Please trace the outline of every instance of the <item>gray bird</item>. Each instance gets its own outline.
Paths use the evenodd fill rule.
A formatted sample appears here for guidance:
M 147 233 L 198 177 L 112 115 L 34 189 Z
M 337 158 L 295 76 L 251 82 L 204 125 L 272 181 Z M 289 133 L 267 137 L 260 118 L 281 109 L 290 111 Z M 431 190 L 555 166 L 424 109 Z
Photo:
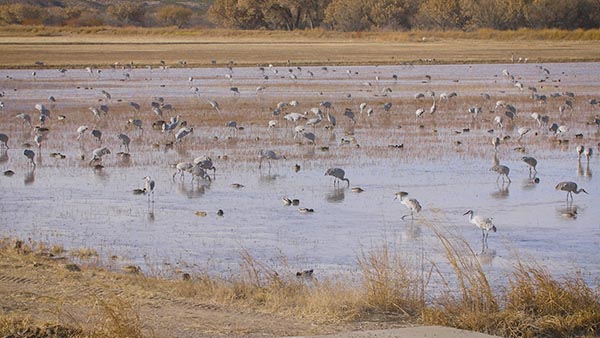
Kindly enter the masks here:
M 419 200 L 417 200 L 413 198 L 403 198 L 408 195 L 408 193 L 404 191 L 400 191 L 395 194 L 395 198 L 393 199 L 399 199 L 402 204 L 406 206 L 407 209 L 409 209 L 411 218 L 412 220 L 414 217 L 414 213 L 418 213 L 421 211 L 422 207 L 418 201 Z M 403 215 L 401 218 L 402 220 L 409 215 Z
M 339 184 L 339 181 L 343 181 L 342 180 L 347 182 L 348 186 L 350 185 L 350 182 L 348 178 L 345 178 L 345 172 L 343 169 L 339 168 L 330 168 L 326 170 L 325 175 L 326 176 L 333 176 L 334 178 L 334 185 Z
M 503 165 L 494 165 L 491 169 L 490 167 L 490 171 L 494 171 L 498 173 L 499 174 L 497 179 L 497 183 L 501 176 L 503 181 L 504 183 L 504 178 L 505 176 L 509 183 L 511 182 L 510 178 L 508 176 L 510 170 L 507 166 Z
M 537 167 L 537 161 L 535 158 L 527 156 L 523 156 L 525 157 L 522 157 L 522 161 L 526 163 L 529 167 L 529 172 L 531 177 L 532 170 L 533 168 L 534 176 L 537 174 L 536 165 Z
M 23 153 L 29 160 L 29 162 L 35 169 L 36 165 L 34 161 L 35 156 L 35 152 L 29 149 L 25 149 Z
M 571 202 L 573 202 L 573 193 L 578 194 L 582 192 L 587 194 L 589 193 L 582 188 L 578 189 L 577 183 L 569 181 L 564 181 L 559 183 L 555 186 L 555 190 L 567 191 L 567 204 L 569 201 L 569 196 L 571 200 Z
M 9 148 L 7 143 L 9 139 L 8 135 L 4 134 L 5 133 L 0 133 L 0 143 L 1 141 L 3 145 L 8 149 L 9 149 Z
M 259 151 L 259 169 L 263 168 L 262 167 L 262 160 L 267 159 L 269 164 L 269 168 L 271 168 L 271 160 L 287 159 L 284 155 L 276 155 L 276 153 L 272 150 L 268 150 L 262 149 L 260 150 Z

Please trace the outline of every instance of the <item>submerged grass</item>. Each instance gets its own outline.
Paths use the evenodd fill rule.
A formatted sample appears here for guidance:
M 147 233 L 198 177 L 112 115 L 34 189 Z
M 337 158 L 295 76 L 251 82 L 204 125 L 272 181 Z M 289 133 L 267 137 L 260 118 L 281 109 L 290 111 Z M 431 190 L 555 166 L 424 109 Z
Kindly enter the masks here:
M 128 276 L 126 284 L 136 292 L 132 295 L 123 294 L 119 297 L 97 297 L 90 311 L 84 316 L 57 315 L 55 322 L 43 322 L 8 312 L 0 312 L 0 336 L 10 336 L 18 332 L 38 332 L 31 337 L 50 336 L 47 332 L 62 332 L 54 336 L 74 337 L 144 337 L 153 335 L 152 330 L 145 329 L 140 306 L 133 295 L 147 293 L 163 293 L 186 299 L 305 319 L 320 323 L 363 321 L 388 321 L 448 326 L 510 337 L 593 336 L 600 334 L 600 290 L 588 284 L 580 273 L 558 279 L 550 274 L 545 268 L 520 261 L 508 275 L 508 284 L 502 290 L 493 290 L 475 252 L 464 239 L 428 224 L 438 240 L 447 262 L 434 262 L 423 256 L 411 257 L 396 251 L 387 244 L 362 251 L 357 259 L 358 271 L 354 277 L 331 277 L 318 279 L 311 273 L 291 273 L 258 260 L 246 251 L 242 252 L 239 272 L 231 276 L 214 276 L 207 273 L 188 275 L 181 280 L 139 276 Z M 38 259 L 50 250 L 45 246 L 34 243 L 6 239 L 0 242 L 0 258 L 4 262 L 15 261 L 18 266 L 31 257 Z M 441 264 L 451 267 L 449 271 L 442 273 Z M 126 277 L 116 274 L 115 281 L 121 280 Z

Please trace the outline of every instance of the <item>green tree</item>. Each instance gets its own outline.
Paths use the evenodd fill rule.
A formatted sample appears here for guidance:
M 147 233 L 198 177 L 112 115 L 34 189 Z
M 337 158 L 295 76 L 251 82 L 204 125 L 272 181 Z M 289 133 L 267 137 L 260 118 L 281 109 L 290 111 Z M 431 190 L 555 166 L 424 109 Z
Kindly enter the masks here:
M 139 25 L 143 24 L 145 18 L 145 14 L 146 8 L 144 4 L 139 2 L 121 2 L 117 4 L 109 6 L 107 12 L 119 21 L 128 24 Z
M 157 11 L 156 16 L 159 21 L 166 25 L 174 25 L 180 28 L 186 26 L 189 22 L 193 12 L 191 9 L 180 6 L 174 5 L 168 5 L 162 7 Z

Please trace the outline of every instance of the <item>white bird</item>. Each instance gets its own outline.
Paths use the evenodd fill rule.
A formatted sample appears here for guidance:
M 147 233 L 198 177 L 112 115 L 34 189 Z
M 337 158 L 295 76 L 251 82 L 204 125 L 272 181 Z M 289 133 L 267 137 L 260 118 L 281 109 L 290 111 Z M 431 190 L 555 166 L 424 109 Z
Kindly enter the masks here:
M 567 191 L 567 205 L 569 202 L 569 196 L 571 199 L 571 204 L 573 201 L 573 193 L 578 194 L 582 192 L 587 194 L 589 193 L 582 188 L 578 189 L 577 183 L 568 181 L 564 181 L 559 183 L 555 186 L 555 190 Z
M 402 204 L 406 206 L 406 207 L 410 212 L 411 219 L 415 218 L 414 217 L 414 213 L 418 213 L 420 212 L 422 208 L 420 204 L 417 199 L 411 198 L 403 198 L 408 195 L 408 193 L 403 191 L 402 191 L 395 193 L 395 198 L 393 199 L 399 199 Z M 403 221 L 405 217 L 410 215 L 403 215 L 401 218 Z
M 339 182 L 343 180 L 347 182 L 348 186 L 350 185 L 350 182 L 348 178 L 345 178 L 345 172 L 343 169 L 339 168 L 330 168 L 326 170 L 325 175 L 326 176 L 333 176 L 334 178 L 334 185 L 339 184 Z
M 480 229 L 482 230 L 482 236 L 483 252 L 488 247 L 487 238 L 488 240 L 489 231 L 496 232 L 497 230 L 493 223 L 493 219 L 491 218 L 475 215 L 474 214 L 473 210 L 467 210 L 463 215 L 469 214 L 469 221 Z
M 271 168 L 271 160 L 287 159 L 284 155 L 278 155 L 272 150 L 259 149 L 259 169 L 263 168 L 262 167 L 262 160 L 267 159 L 269 164 L 269 168 Z

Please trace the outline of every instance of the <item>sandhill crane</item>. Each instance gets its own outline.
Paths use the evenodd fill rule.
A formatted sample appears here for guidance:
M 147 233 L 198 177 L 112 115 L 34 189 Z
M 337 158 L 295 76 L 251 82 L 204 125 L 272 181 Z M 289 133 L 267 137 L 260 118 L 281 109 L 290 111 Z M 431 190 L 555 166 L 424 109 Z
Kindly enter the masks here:
M 494 122 L 497 126 L 498 127 L 502 129 L 503 127 L 503 120 L 502 116 L 497 115 L 497 116 L 494 117 Z
M 9 149 L 8 145 L 7 143 L 9 139 L 8 135 L 4 134 L 5 133 L 0 133 L 0 142 L 2 142 L 3 146 L 7 148 L 5 149 Z
M 356 124 L 355 115 L 353 111 L 349 108 L 345 108 L 345 110 L 343 114 L 345 116 L 352 120 L 353 123 Z
M 302 136 L 308 140 L 313 144 L 315 144 L 316 137 L 314 133 L 305 131 L 305 132 L 302 133 Z
M 339 168 L 330 168 L 326 170 L 325 175 L 326 176 L 333 176 L 334 178 L 334 185 L 339 184 L 339 182 L 343 180 L 347 182 L 348 186 L 350 185 L 350 182 L 348 178 L 345 178 L 345 172 L 343 169 Z
M 34 161 L 35 156 L 35 152 L 29 149 L 25 149 L 23 153 L 25 157 L 27 157 L 29 160 L 29 164 L 31 164 L 35 169 L 36 165 Z
M 589 163 L 590 158 L 591 158 L 593 153 L 593 149 L 591 147 L 586 149 L 585 148 L 584 155 L 586 157 L 586 161 Z
M 35 142 L 39 150 L 41 151 L 41 147 L 44 140 L 44 138 L 42 134 L 37 134 L 34 138 L 34 142 Z
M 497 183 L 501 176 L 502 178 L 503 183 L 504 182 L 504 178 L 505 176 L 509 183 L 511 182 L 510 178 L 508 176 L 510 170 L 507 166 L 503 165 L 494 165 L 491 169 L 490 167 L 490 171 L 494 171 L 498 173 L 497 181 Z
M 526 163 L 529 167 L 529 174 L 531 177 L 532 171 L 533 168 L 534 176 L 537 174 L 536 165 L 537 167 L 537 161 L 535 158 L 527 156 L 523 156 L 525 157 L 522 157 L 522 161 Z
M 402 191 L 395 193 L 395 197 L 394 200 L 399 199 L 402 204 L 406 206 L 406 207 L 410 212 L 411 219 L 415 218 L 414 217 L 414 213 L 418 213 L 420 212 L 422 208 L 420 204 L 416 199 L 412 198 L 403 198 L 408 195 L 408 193 L 403 191 Z M 403 221 L 405 217 L 409 216 L 408 214 L 402 216 L 401 218 Z
M 128 126 L 131 125 L 135 126 L 137 129 L 137 130 L 141 132 L 141 135 L 143 135 L 142 119 L 129 119 L 127 123 Z
M 259 155 L 258 153 L 259 161 L 259 169 L 263 168 L 262 167 L 262 160 L 267 159 L 269 164 L 269 168 L 271 168 L 271 160 L 287 159 L 284 155 L 278 155 L 272 150 L 259 149 Z
M 433 97 L 433 102 L 431 107 L 430 108 L 430 114 L 434 114 L 437 110 L 437 107 L 435 97 Z
M 155 182 L 156 181 L 152 180 L 150 176 L 146 176 L 143 178 L 145 181 L 144 194 L 148 195 L 148 200 L 150 203 L 150 196 L 152 196 L 152 203 L 154 203 L 153 194 L 154 194 Z
M 117 138 L 121 141 L 121 143 L 120 148 L 124 146 L 126 149 L 127 153 L 129 153 L 129 149 L 130 139 L 126 134 L 118 134 Z
M 583 153 L 585 149 L 586 148 L 582 145 L 580 145 L 576 147 L 576 151 L 578 155 L 578 159 L 580 160 Z
M 139 112 L 139 111 L 141 107 L 138 103 L 131 101 L 127 103 L 129 104 L 128 105 L 133 108 L 135 113 Z
M 194 182 L 195 178 L 200 178 L 206 180 L 211 181 L 211 178 L 201 166 L 201 164 L 197 164 L 188 170 L 191 173 L 192 177 L 192 183 Z
M 27 123 L 31 128 L 32 125 L 31 120 L 31 116 L 29 114 L 25 113 L 19 113 L 21 114 L 17 114 L 15 117 L 23 120 L 23 124 Z
M 385 104 L 384 102 L 383 109 L 384 111 L 389 112 L 393 105 L 392 102 L 386 102 Z
M 191 133 L 193 133 L 193 128 L 189 127 L 182 127 L 175 135 L 175 141 L 177 142 L 181 142 L 182 139 L 186 136 Z
M 473 210 L 468 210 L 462 215 L 469 215 L 469 221 L 480 229 L 482 230 L 482 247 L 483 245 L 482 253 L 488 247 L 487 238 L 488 240 L 489 231 L 496 232 L 497 230 L 493 223 L 493 219 L 491 218 L 475 215 L 474 214 Z
M 83 136 L 86 130 L 87 131 L 89 126 L 83 125 L 79 127 L 78 126 L 77 133 L 78 133 L 77 140 L 80 140 Z
M 494 147 L 494 151 L 497 152 L 497 149 L 500 144 L 500 138 L 498 137 L 494 137 L 492 140 L 492 144 Z
M 211 158 L 207 156 L 201 156 L 194 159 L 193 162 L 194 165 L 199 165 L 202 169 L 207 170 L 213 170 L 213 178 L 217 177 L 216 176 L 216 169 Z
M 102 160 L 102 157 L 106 155 L 111 154 L 110 150 L 106 147 L 101 147 L 103 148 L 98 148 L 94 149 L 92 154 L 92 158 L 89 163 L 91 165 L 94 161 L 98 160 Z
M 212 99 L 207 99 L 207 100 L 213 109 L 215 109 L 220 116 L 221 113 L 218 102 L 216 100 Z
M 521 128 L 518 128 L 518 132 L 519 136 L 518 140 L 520 141 L 524 135 L 526 135 L 530 130 L 530 128 L 523 127 L 519 127 Z
M 283 116 L 286 121 L 294 122 L 295 123 L 299 121 L 301 119 L 307 119 L 306 115 L 307 115 L 306 113 L 302 114 L 298 113 L 289 113 Z
M 416 110 L 415 114 L 417 118 L 419 118 L 423 115 L 425 110 L 422 108 L 420 108 Z
M 569 197 L 571 198 L 571 202 L 573 202 L 573 193 L 578 194 L 582 192 L 589 194 L 582 188 L 578 189 L 577 183 L 569 181 L 564 181 L 559 183 L 555 186 L 555 190 L 567 191 L 567 205 L 569 202 Z
M 189 162 L 181 162 L 176 165 L 176 168 L 177 170 L 173 175 L 172 177 L 174 182 L 175 178 L 175 176 L 179 174 L 180 175 L 180 179 L 183 180 L 185 171 L 188 171 L 195 165 Z
M 92 135 L 101 146 L 102 144 L 102 132 L 100 130 L 96 129 L 92 130 L 91 133 Z

